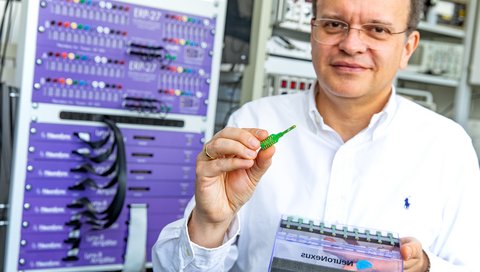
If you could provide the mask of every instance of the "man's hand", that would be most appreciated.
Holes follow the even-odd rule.
[[[423,251],[421,243],[416,239],[411,237],[401,238],[401,246],[400,251],[404,260],[404,272],[426,272],[429,266],[429,260],[427,255]]]
[[[429,266],[429,260],[425,253],[423,252],[421,243],[417,239],[410,237],[401,238],[401,243],[400,252],[404,261],[403,262],[403,272],[426,272]],[[368,260],[372,265],[374,271],[399,271],[398,262],[394,262],[376,259],[377,258],[370,258],[370,255],[366,254],[364,255],[356,253],[351,255],[342,250],[328,250],[328,252],[346,259],[356,259],[353,261],[364,260]],[[347,265],[342,268],[348,271],[358,271],[356,265],[352,266]],[[371,271],[370,268],[364,271]]]
[[[259,129],[226,128],[214,135],[211,141],[205,144],[204,149],[197,157],[196,166],[196,181],[195,198],[196,204],[188,225],[190,240],[199,245],[212,248],[221,245],[227,229],[235,215],[239,210],[251,197],[261,177],[271,165],[272,157],[275,151],[274,147],[256,153],[260,146],[260,141],[268,137],[267,131]]]

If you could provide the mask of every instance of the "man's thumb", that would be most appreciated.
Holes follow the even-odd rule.
[[[401,251],[403,257],[405,261],[410,259],[412,254],[412,248],[411,250],[410,246],[404,246]]]

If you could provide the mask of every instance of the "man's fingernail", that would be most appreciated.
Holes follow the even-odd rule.
[[[252,150],[248,149],[247,149],[246,153],[248,158],[254,158],[256,156],[256,152]]]
[[[258,145],[258,140],[254,138],[250,138],[249,140],[249,144],[252,148],[256,148]]]

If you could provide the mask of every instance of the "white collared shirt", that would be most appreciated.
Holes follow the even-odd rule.
[[[186,217],[167,226],[163,229],[153,250],[153,264],[156,271],[227,271],[267,271],[277,228],[281,215],[291,215],[320,220],[330,223],[348,225],[397,232],[402,237],[414,237],[420,240],[431,261],[431,272],[478,271],[476,261],[480,237],[475,230],[480,206],[480,173],[476,155],[469,137],[459,125],[450,120],[396,95],[394,91],[384,109],[373,116],[368,127],[346,142],[330,127],[324,123],[316,107],[313,90],[299,94],[264,98],[246,104],[231,117],[229,126],[262,128],[276,134],[295,124],[297,128],[284,136],[277,144],[272,166],[263,177],[252,197],[240,211],[230,228],[221,247],[213,249],[202,248],[189,241],[186,223],[194,204],[193,200],[186,211]]]

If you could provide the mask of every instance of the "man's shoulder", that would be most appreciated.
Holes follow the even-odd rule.
[[[308,93],[297,93],[295,94],[279,95],[264,97],[251,101],[245,104],[245,106],[252,107],[264,106],[268,107],[277,108],[287,105],[289,105],[292,107],[298,105],[303,105],[308,101],[306,100]]]
[[[230,120],[232,125],[237,126],[265,126],[265,125],[292,119],[295,119],[305,111],[308,106],[308,93],[299,93],[295,94],[272,96],[260,98],[249,102],[244,105],[233,114],[232,115]]]
[[[280,95],[265,97],[254,100],[247,103],[241,107],[240,111],[247,112],[251,112],[255,114],[270,114],[274,113],[278,114],[285,113],[292,111],[298,112],[299,109],[305,109],[308,105],[307,94],[303,93],[297,93],[299,94]]]
[[[405,98],[399,96],[397,100],[398,102],[398,108],[397,112],[401,123],[406,124],[413,129],[416,129],[424,131],[428,131],[433,134],[438,133],[447,134],[465,135],[466,133],[462,127],[457,123],[451,119],[444,116],[432,110],[426,108],[412,101]]]

